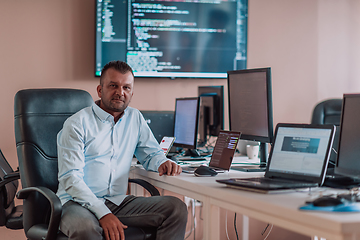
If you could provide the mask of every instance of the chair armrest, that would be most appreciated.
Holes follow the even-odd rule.
[[[135,183],[141,186],[148,191],[151,195],[152,196],[160,196],[160,194],[158,190],[159,189],[156,189],[153,185],[146,181],[142,179],[129,179],[129,182],[134,183]]]
[[[10,173],[6,175],[2,178],[5,178],[1,181],[0,182],[0,188],[13,181],[20,179],[20,174],[17,172],[12,172],[14,173]]]
[[[37,237],[41,235],[41,239],[47,240],[51,240],[56,239],[57,234],[59,229],[60,220],[61,220],[62,209],[62,205],[59,199],[55,193],[49,189],[45,187],[28,187],[18,191],[17,196],[18,199],[28,199],[29,195],[35,193],[35,192],[39,193],[45,197],[49,201],[51,210],[48,228],[44,227],[44,224],[37,224],[30,227],[27,233],[27,238],[32,239],[31,235]]]

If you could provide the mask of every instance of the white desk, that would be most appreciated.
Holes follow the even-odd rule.
[[[183,173],[179,176],[174,177],[170,176],[159,176],[158,173],[145,171],[144,169],[138,167],[134,167],[130,172],[130,178],[141,178],[147,180],[155,186],[173,192],[196,199],[203,202],[204,213],[204,239],[219,240],[220,236],[219,207],[233,211],[264,222],[268,222],[277,226],[305,235],[322,237],[328,240],[353,240],[360,239],[360,213],[324,213],[304,211],[299,211],[298,207],[302,205],[306,200],[310,198],[308,191],[304,192],[297,192],[278,194],[262,194],[228,188],[221,184],[215,182],[215,179],[221,179],[233,177],[243,177],[264,175],[261,173],[247,173],[235,171],[219,174],[215,177],[196,177],[191,174],[187,174]],[[132,187],[132,194],[137,194],[136,188]]]

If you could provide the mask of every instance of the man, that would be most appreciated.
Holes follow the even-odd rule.
[[[174,162],[166,158],[147,124],[139,111],[128,106],[133,95],[134,89],[134,76],[132,70],[124,61],[113,61],[104,66],[97,91],[100,100],[95,102],[93,106],[85,108],[67,119],[58,135],[59,188],[57,193],[63,205],[63,213],[59,229],[71,239],[92,240],[98,239],[115,240],[124,239],[124,230],[128,226],[151,227],[157,227],[157,239],[184,239],[187,217],[187,209],[185,204],[177,198],[169,196],[142,197],[126,196],[128,177],[132,159],[134,154],[146,170],[158,171],[160,175],[177,175],[181,173],[181,167]]]

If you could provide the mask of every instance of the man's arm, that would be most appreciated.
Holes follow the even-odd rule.
[[[80,204],[94,213],[97,217],[99,219],[110,212],[102,200],[99,200],[84,181],[84,172],[85,162],[84,149],[85,145],[83,137],[84,135],[82,128],[79,123],[66,121],[63,130],[59,132],[57,142],[58,140],[58,166],[59,170],[58,177],[60,190],[64,190],[66,193],[60,191],[59,194],[61,198],[63,194],[69,194],[73,200]]]
[[[90,211],[94,213],[99,220],[100,225],[104,231],[105,240],[125,240],[124,231],[128,226],[123,225],[117,217],[111,213],[102,200],[99,200],[87,185],[84,180],[84,172],[85,162],[84,149],[85,145],[82,130],[74,124],[66,123],[62,131],[59,132],[58,137],[58,154],[59,176],[59,180],[60,188],[65,189],[66,193],[70,195],[73,200],[77,202]]]
[[[104,231],[104,235],[106,240],[123,240],[125,239],[124,230],[125,228],[126,230],[127,226],[122,224],[120,221],[114,214],[110,213],[101,218],[99,221],[100,225],[103,229]]]
[[[174,176],[180,174],[182,170],[180,166],[173,161],[169,159],[167,159],[164,153],[159,144],[155,138],[151,130],[141,114],[140,112],[140,130],[139,141],[135,151],[135,155],[139,161],[144,167],[147,170],[158,171],[160,176],[164,174],[170,175]]]
[[[182,172],[182,168],[176,163],[170,160],[169,160],[160,165],[160,166],[158,170],[160,176],[164,175],[165,174],[169,176],[174,176],[178,175]]]

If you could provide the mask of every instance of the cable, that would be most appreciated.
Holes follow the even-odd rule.
[[[235,212],[234,219],[234,228],[236,235],[237,240],[239,240],[238,231],[237,233],[236,219],[237,214]]]
[[[330,161],[327,163],[334,165],[335,167],[336,164]]]
[[[226,210],[225,223],[225,228],[227,239],[230,240],[228,233],[227,222],[227,216],[228,210]]]
[[[338,153],[333,147],[332,150],[336,153],[334,154],[338,154]]]
[[[271,232],[273,228],[273,224],[271,224],[271,227],[269,231],[268,232],[268,233],[264,239],[265,240],[267,239]],[[268,223],[268,225],[269,225],[269,224]]]
[[[195,201],[197,200],[193,199],[193,216],[194,222],[193,220],[194,226],[193,224],[194,230],[194,240],[196,240],[196,237],[195,239],[196,235],[196,215],[195,217],[196,213],[196,203]]]
[[[184,238],[187,239],[190,237],[190,236],[193,230],[193,224],[190,225],[191,227],[188,233],[188,235]],[[190,201],[191,205],[191,212],[193,208],[193,203],[194,202]],[[193,215],[191,215],[192,217],[191,219],[194,223],[195,219],[193,217]]]

